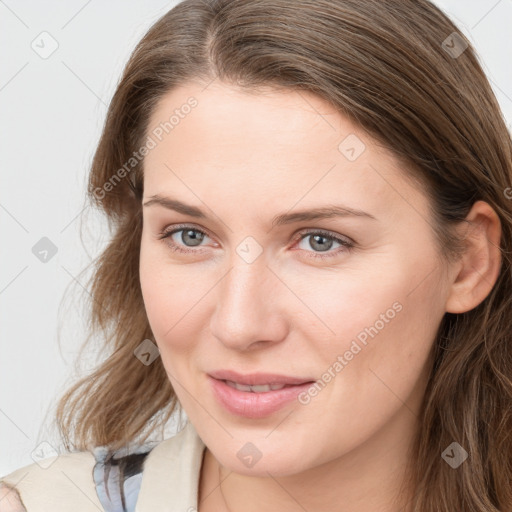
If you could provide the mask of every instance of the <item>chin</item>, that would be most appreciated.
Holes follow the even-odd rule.
[[[271,475],[277,477],[289,476],[308,469],[307,463],[299,443],[284,447],[277,437],[274,441],[266,439],[252,441],[248,440],[244,442],[239,439],[234,439],[225,446],[214,446],[210,449],[216,458],[224,468],[239,474],[256,477],[267,477]],[[267,430],[265,436],[271,431]]]

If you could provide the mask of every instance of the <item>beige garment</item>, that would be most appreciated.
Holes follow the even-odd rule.
[[[186,425],[178,434],[157,444],[148,455],[144,463],[142,481],[136,507],[136,512],[197,512],[199,475],[205,446],[192,424],[188,421]],[[40,467],[41,461],[21,468],[1,478],[0,482],[15,487],[20,495],[27,512],[93,512],[104,511],[98,499],[93,479],[94,456],[91,452],[85,451],[60,455],[45,460],[43,465],[52,464],[45,469]],[[11,509],[7,508],[7,497],[0,500],[0,512]]]

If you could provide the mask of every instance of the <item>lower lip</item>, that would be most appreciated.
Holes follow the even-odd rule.
[[[315,382],[309,382],[304,384],[291,386],[276,390],[258,393],[242,391],[231,387],[221,380],[215,379],[209,376],[214,394],[219,402],[231,413],[240,416],[253,419],[265,417],[277,411],[286,405],[295,400],[300,393],[308,390]]]

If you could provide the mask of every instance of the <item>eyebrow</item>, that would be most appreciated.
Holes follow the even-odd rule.
[[[312,221],[327,218],[352,216],[372,219],[377,220],[375,216],[367,212],[342,205],[329,205],[321,207],[277,215],[272,220],[272,227],[303,221]],[[199,208],[168,197],[163,197],[157,194],[150,197],[151,198],[142,205],[146,207],[156,205],[193,217],[207,220],[208,216]]]

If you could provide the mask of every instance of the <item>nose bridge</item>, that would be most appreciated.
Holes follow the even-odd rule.
[[[266,266],[265,260],[261,255],[254,261],[248,262],[237,254],[234,254],[230,262],[230,269],[220,284],[218,300],[218,310],[223,309],[228,310],[231,319],[240,314],[246,318],[258,312],[264,303],[261,299],[266,296],[268,297],[269,271]]]
[[[215,297],[217,302],[211,323],[212,333],[226,345],[236,348],[245,348],[252,343],[273,338],[279,338],[282,333],[280,327],[277,332],[274,328],[282,323],[282,319],[277,318],[276,303],[277,299],[275,277],[267,267],[267,262],[262,252],[253,259],[254,253],[251,253],[251,246],[247,247],[242,244],[242,255],[239,254],[239,246],[230,259],[229,270],[218,284]]]
[[[269,277],[269,271],[266,266],[267,262],[267,252],[264,252],[262,245],[252,236],[246,236],[237,246],[232,249],[229,262],[230,268],[229,273],[225,276],[223,285],[221,287],[222,299],[228,302],[232,308],[241,307],[245,307],[245,302],[249,299],[252,293],[256,297],[268,283]]]

